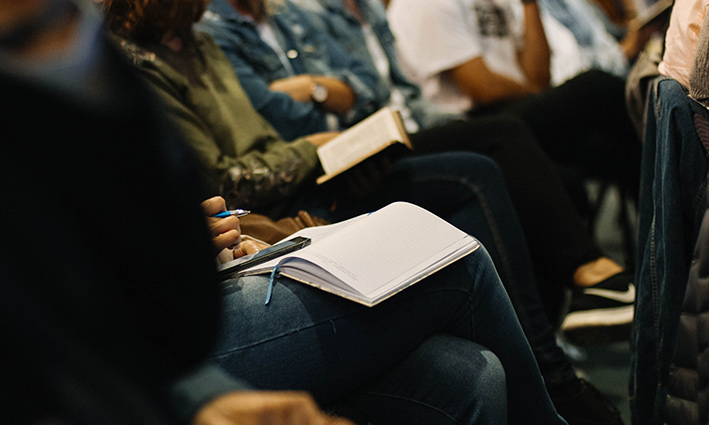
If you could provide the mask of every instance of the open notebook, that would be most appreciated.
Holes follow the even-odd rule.
[[[277,265],[279,274],[368,306],[373,306],[477,249],[480,245],[476,239],[424,209],[409,203],[396,202],[372,213],[332,225],[306,228],[289,237],[302,236],[312,239],[310,246],[246,270],[239,275],[270,273]]]

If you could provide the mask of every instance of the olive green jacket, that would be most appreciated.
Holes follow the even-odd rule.
[[[188,44],[181,52],[176,53],[159,44],[140,46],[126,40],[119,40],[120,44],[165,103],[165,110],[198,155],[204,167],[205,176],[212,192],[224,196],[230,208],[246,208],[267,211],[284,202],[302,182],[311,181],[320,168],[315,146],[304,138],[289,142],[282,140],[274,129],[253,107],[241,86],[230,64],[220,49],[205,33],[195,33],[195,43]]]

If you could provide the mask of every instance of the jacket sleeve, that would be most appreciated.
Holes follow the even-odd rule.
[[[232,66],[244,90],[247,94],[255,109],[268,121],[285,140],[292,140],[302,136],[330,130],[327,123],[327,113],[319,108],[314,104],[295,101],[286,93],[271,90],[267,81],[255,71],[253,67],[240,54],[241,50],[234,44],[235,40],[221,31],[211,29],[207,32],[221,48]]]
[[[389,91],[380,84],[380,79],[374,70],[364,62],[355,58],[344,50],[338,43],[328,36],[323,34],[325,36],[323,41],[327,49],[327,55],[330,59],[331,67],[330,72],[324,74],[345,82],[351,87],[356,96],[355,104],[348,114],[340,118],[342,125],[345,129],[370,115],[388,102]],[[376,91],[375,88],[382,88]]]
[[[198,25],[199,30],[208,33],[220,47],[231,64],[241,84],[255,108],[278,132],[284,139],[289,140],[306,135],[330,130],[327,120],[328,113],[319,108],[315,104],[295,101],[288,94],[271,90],[269,86],[271,75],[262,75],[258,67],[253,65],[253,57],[263,54],[263,46],[255,46],[241,35],[229,29],[219,22],[205,20]],[[297,23],[308,33],[308,46],[297,46],[305,55],[311,47],[319,50],[310,54],[318,58],[316,62],[305,59],[304,65],[308,73],[336,78],[346,83],[352,88],[356,99],[354,107],[347,114],[338,117],[340,128],[346,128],[374,112],[388,100],[388,92],[375,89],[380,84],[375,70],[370,66],[354,58],[311,21],[305,14],[288,5],[287,18],[279,17],[278,24],[286,26]],[[271,69],[274,74],[286,76],[286,71],[276,72]],[[283,66],[278,63],[268,67]]]
[[[194,417],[205,404],[229,392],[251,390],[250,386],[244,382],[228,375],[218,367],[204,364],[177,379],[168,385],[166,393],[168,406],[180,424],[191,424]]]
[[[263,136],[242,153],[227,156],[228,149],[219,146],[206,123],[182,102],[177,89],[162,77],[160,73],[147,68],[141,68],[142,73],[164,102],[164,110],[194,150],[202,163],[208,185],[213,194],[220,194],[226,198],[229,205],[241,208],[265,208],[271,204],[281,201],[305,181],[312,178],[315,172],[320,169],[315,146],[306,139],[299,139],[289,142],[280,139],[272,130],[264,132]],[[271,129],[270,125],[260,116],[264,130]]]
[[[370,115],[388,102],[390,93],[387,88],[383,85],[378,73],[371,65],[349,53],[335,38],[331,36],[323,26],[318,24],[315,18],[294,4],[289,4],[293,17],[306,28],[314,44],[323,47],[322,56],[328,58],[329,69],[325,70],[321,73],[316,70],[308,69],[310,73],[323,75],[336,78],[348,84],[356,95],[355,104],[348,114],[340,118],[343,128],[348,127]],[[310,64],[306,62],[306,67],[310,68]]]

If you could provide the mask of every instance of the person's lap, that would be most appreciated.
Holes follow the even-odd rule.
[[[547,379],[554,382],[562,382],[575,377],[568,362],[556,344],[551,326],[540,303],[526,240],[506,188],[500,169],[490,158],[471,152],[447,152],[409,157],[397,162],[385,182],[365,200],[340,202],[334,211],[330,208],[331,202],[316,190],[302,194],[293,205],[293,212],[303,209],[334,222],[377,209],[395,201],[407,201],[428,209],[481,241],[489,252],[514,304],[525,330],[530,333],[535,352]]]
[[[412,400],[440,409],[468,410],[489,391],[494,395],[500,387],[477,386],[463,378],[456,389],[453,381],[439,379],[445,375],[473,374],[477,368],[485,381],[495,374],[502,380],[494,359],[483,347],[498,356],[514,388],[508,394],[516,410],[511,416],[520,415],[521,410],[536,409],[538,419],[548,421],[553,408],[546,394],[534,359],[507,297],[486,251],[481,249],[377,306],[368,308],[296,282],[279,278],[270,305],[264,305],[268,281],[268,276],[250,277],[230,282],[225,289],[222,337],[213,359],[221,367],[264,389],[300,389],[310,391],[319,402],[326,404],[356,394],[361,406],[372,406],[372,391],[380,396],[398,388],[395,370],[426,369],[431,376],[421,375],[417,386],[395,396]],[[431,359],[431,353],[417,351],[423,347],[437,347],[440,340],[431,338],[441,334],[448,335],[447,343],[456,346],[463,352],[476,353],[469,359],[452,356],[455,361],[443,361],[423,366],[419,361],[408,362],[414,352]],[[481,401],[473,415],[480,415],[484,408],[499,410],[499,405]],[[444,356],[449,349],[430,348]],[[448,413],[456,417],[468,413],[457,411]],[[411,402],[401,411],[412,412]],[[456,407],[450,407],[450,400],[456,400]]]

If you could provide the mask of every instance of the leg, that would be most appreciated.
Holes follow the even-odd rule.
[[[421,206],[433,212],[477,238],[486,246],[492,257],[534,351],[546,382],[552,385],[577,379],[571,364],[556,344],[554,331],[541,304],[524,236],[508,196],[499,168],[489,159],[476,154],[460,152],[450,152],[440,154],[411,157],[398,162],[385,185],[364,203],[354,203],[342,206],[334,213],[326,208],[312,208],[321,200],[315,194],[297,207],[337,221],[361,213],[373,210],[396,200],[404,200]]]
[[[489,156],[497,163],[502,171],[509,194],[526,237],[535,272],[547,278],[537,282],[541,296],[550,312],[554,310],[551,306],[559,304],[564,288],[572,285],[574,272],[582,265],[602,257],[602,253],[593,241],[587,228],[578,216],[552,163],[540,148],[528,127],[518,118],[498,116],[487,116],[481,118],[457,121],[444,126],[425,130],[411,136],[412,143],[417,151],[467,150]]]
[[[509,423],[563,424],[551,404],[532,353],[490,259],[482,247],[476,252],[373,308],[367,308],[313,288],[283,279],[276,286],[272,302],[267,306],[263,305],[268,278],[262,276],[245,278],[230,282],[225,300],[223,334],[214,359],[221,366],[261,388],[276,389],[296,388],[311,391],[321,403],[329,403],[369,384],[399,365],[433,335],[444,334],[475,342],[487,348],[498,357],[506,373]],[[441,405],[437,408],[462,422],[473,408],[447,412],[447,406]],[[420,385],[435,388],[440,384],[435,380],[425,380]],[[431,399],[425,401],[436,407],[441,400]],[[443,389],[433,393],[446,394]],[[465,400],[460,400],[459,406],[465,405]]]
[[[498,357],[484,347],[468,340],[448,335],[433,335],[398,365],[370,384],[343,400],[375,424],[397,423],[416,424],[451,424],[468,423],[497,425],[507,423],[507,398],[504,371]],[[461,412],[460,417],[453,417],[446,412]],[[434,382],[433,389],[430,384],[423,387],[422,382]],[[428,400],[437,400],[433,406]],[[439,406],[446,406],[445,411]]]
[[[624,80],[601,71],[588,71],[555,88],[504,105],[500,111],[520,117],[528,124],[545,152],[555,161],[580,166],[591,175],[610,179],[623,185],[633,196],[637,196],[639,185],[641,144],[627,114],[624,97]]]

